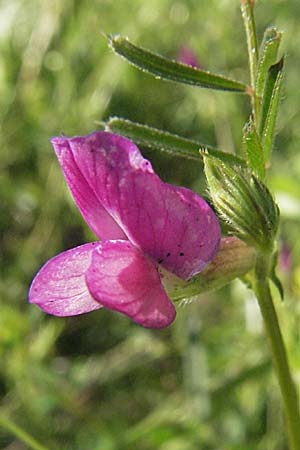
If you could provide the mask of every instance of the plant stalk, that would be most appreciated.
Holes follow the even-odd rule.
[[[300,417],[297,391],[292,378],[285,347],[272,297],[269,287],[268,275],[269,273],[269,258],[264,256],[258,256],[255,274],[255,291],[263,318],[265,327],[269,340],[272,354],[273,362],[279,383],[282,396],[290,446],[290,450],[300,450]]]
[[[20,427],[18,426],[9,419],[3,415],[1,413],[0,416],[0,427],[4,428],[5,429],[10,433],[13,435],[22,442],[26,444],[30,449],[35,450],[49,450],[49,449],[40,443],[34,438],[30,435],[24,430]]]
[[[249,64],[251,87],[252,111],[254,122],[257,126],[258,123],[259,107],[259,100],[256,94],[256,79],[258,59],[258,47],[257,40],[255,23],[253,10],[255,2],[248,0],[241,0],[241,10],[246,34],[247,42]]]

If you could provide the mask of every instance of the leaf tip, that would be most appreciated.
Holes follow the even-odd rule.
[[[107,40],[109,40],[109,34],[104,31],[105,30],[100,29],[100,35],[106,39]]]

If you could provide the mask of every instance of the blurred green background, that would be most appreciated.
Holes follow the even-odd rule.
[[[1,264],[0,287],[0,449],[21,450],[33,447],[23,442],[4,423],[4,416],[50,450],[286,450],[278,387],[270,369],[269,352],[254,298],[238,281],[218,292],[202,295],[198,302],[179,308],[176,322],[168,329],[158,331],[143,329],[117,313],[104,310],[66,319],[49,317],[27,302],[28,287],[35,273],[46,260],[59,252],[94,239],[69,194],[49,141],[50,137],[63,132],[67,135],[86,134],[97,128],[96,121],[116,115],[161,128],[228,150],[239,149],[242,127],[249,113],[249,103],[245,97],[229,93],[213,92],[156,80],[132,67],[109,50],[100,32],[125,34],[134,42],[175,59],[182,45],[188,45],[196,54],[202,66],[247,81],[248,75],[245,38],[238,0],[14,0],[0,0],[0,250]],[[300,386],[300,261],[299,225],[300,221],[300,100],[299,81],[300,13],[298,0],[257,0],[256,14],[259,39],[267,25],[275,25],[284,32],[283,51],[286,55],[286,74],[278,125],[278,134],[269,181],[282,210],[280,245],[290,250],[290,261],[281,264],[279,272],[286,289],[285,303],[281,303],[275,291],[276,302],[295,377]],[[147,154],[164,180],[190,187],[205,194],[202,166],[153,152]]]

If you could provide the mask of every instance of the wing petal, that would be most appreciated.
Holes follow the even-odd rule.
[[[37,305],[44,311],[50,314],[58,316],[71,316],[89,312],[96,309],[100,308],[102,305],[92,297],[87,287],[85,279],[85,273],[91,261],[92,252],[98,243],[90,243],[69,250],[59,254],[48,261],[40,270],[35,277],[31,285],[29,293],[29,302]]]
[[[157,328],[165,327],[172,323],[176,314],[174,306],[161,285],[160,277],[156,267],[143,253],[129,242],[120,240],[118,241],[109,241],[101,242],[93,252],[91,264],[86,273],[86,281],[92,296],[105,307],[125,314],[144,327]]]

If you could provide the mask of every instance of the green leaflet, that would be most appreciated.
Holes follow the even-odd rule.
[[[251,81],[251,86],[253,90],[255,87],[255,80],[257,68],[257,59],[258,55],[256,30],[254,16],[254,10],[253,12],[254,5],[251,0],[241,0],[241,10],[245,28],[247,40],[248,53],[250,73]]]
[[[261,140],[264,154],[265,164],[269,163],[275,132],[275,126],[279,102],[281,85],[282,86],[284,57],[277,63],[270,67],[267,78],[265,82],[259,126],[259,133]]]
[[[229,161],[239,165],[245,165],[245,161],[242,159],[230,154],[215,149],[202,143],[161,130],[124,119],[116,117],[113,117],[108,120],[105,125],[105,130],[122,135],[132,140],[139,146],[153,150],[158,150],[172,154],[177,156],[199,161],[199,156],[203,153],[207,152],[222,160]]]
[[[153,75],[158,78],[201,87],[243,93],[247,93],[248,87],[243,83],[223,76],[199,69],[168,59],[140,47],[134,45],[125,38],[115,34],[115,36],[108,36],[109,46],[118,54],[122,56],[132,64],[140,69]]]
[[[260,179],[264,179],[265,175],[265,164],[262,145],[261,144],[254,124],[251,118],[248,123],[245,125],[243,135],[243,143],[245,148],[248,164],[253,173],[259,177]]]
[[[260,49],[259,61],[258,64],[256,80],[256,96],[261,97],[263,93],[264,83],[268,71],[270,67],[276,63],[277,59],[278,51],[282,36],[282,33],[277,31],[276,28],[271,27],[266,29]]]
[[[269,164],[275,132],[276,119],[279,103],[281,86],[282,84],[283,75],[284,74],[280,73],[275,82],[269,107],[262,134],[262,144],[264,151],[266,164]]]
[[[204,156],[209,156],[215,158],[224,163],[240,166],[246,168],[247,165],[245,160],[231,153],[213,149],[208,147],[203,147],[199,149],[199,151],[201,156],[206,157]]]
[[[276,268],[278,260],[278,251],[276,251],[273,256],[272,259],[272,265],[270,273],[270,279],[273,283],[277,289],[281,298],[282,302],[284,299],[284,291],[283,286],[280,280],[277,275],[276,270]]]

